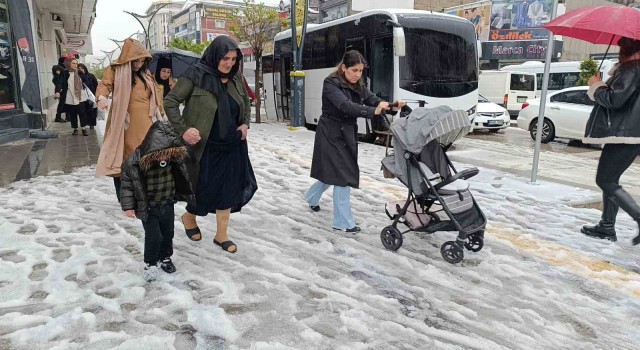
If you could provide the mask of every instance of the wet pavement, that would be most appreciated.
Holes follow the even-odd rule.
[[[0,146],[0,187],[4,187],[13,182],[27,179],[38,176],[46,175],[54,171],[68,173],[79,167],[96,164],[99,153],[99,141],[95,130],[89,130],[89,136],[73,135],[69,123],[55,123],[48,129],[57,133],[59,138],[45,139],[28,139]]]

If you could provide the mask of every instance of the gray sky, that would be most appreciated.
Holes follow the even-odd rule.
[[[143,14],[153,1],[151,0],[97,0],[96,19],[92,28],[93,56],[87,56],[87,61],[94,61],[93,57],[105,57],[101,50],[112,51],[117,47],[115,43],[109,39],[123,40],[138,31],[142,31],[140,24],[131,16],[123,12],[123,9],[134,13]],[[280,0],[264,0],[263,3],[277,5]]]

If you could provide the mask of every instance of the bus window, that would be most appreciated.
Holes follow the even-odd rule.
[[[441,98],[446,97],[455,97],[465,95],[477,90],[478,86],[478,76],[476,56],[476,37],[474,32],[463,33],[464,36],[452,34],[456,31],[444,32],[423,28],[405,26],[406,56],[400,58],[400,87],[411,92],[422,95]]]
[[[383,38],[374,40],[372,50],[370,66],[371,82],[371,91],[383,100],[391,102],[393,97],[393,68],[393,38],[390,37]]]
[[[533,75],[517,74],[513,73],[515,74],[511,74],[511,78],[510,87],[511,90],[528,91],[535,91],[535,79],[536,79]]]
[[[327,52],[326,45],[326,34],[327,30],[325,29],[314,32],[313,41],[313,49],[312,66],[309,68],[304,69],[321,69],[327,67],[327,63],[326,52]]]

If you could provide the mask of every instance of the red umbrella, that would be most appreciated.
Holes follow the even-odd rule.
[[[562,35],[582,40],[596,44],[616,44],[621,37],[627,37],[633,39],[640,39],[640,9],[621,6],[596,6],[594,7],[584,7],[567,13],[547,23],[544,27],[552,32],[556,35]]]

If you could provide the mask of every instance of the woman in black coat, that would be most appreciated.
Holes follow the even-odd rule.
[[[90,72],[84,64],[80,63],[78,66],[78,70],[84,77],[87,87],[93,94],[95,97],[98,84],[97,78]],[[87,103],[87,125],[89,125],[92,130],[96,125],[97,121],[97,117],[98,111],[97,106],[92,105],[91,103]]]
[[[311,171],[311,177],[319,180],[306,192],[306,198],[311,210],[316,212],[320,210],[319,201],[323,193],[332,185],[334,186],[333,194],[334,212],[333,229],[354,233],[360,231],[351,212],[350,201],[350,187],[359,188],[358,146],[357,141],[357,118],[372,118],[376,115],[380,115],[382,111],[389,109],[389,103],[375,96],[370,90],[365,87],[361,77],[366,62],[363,56],[356,50],[346,51],[336,71],[327,77],[324,81],[322,96],[322,112],[316,131]],[[404,102],[398,101],[399,107],[405,106]]]
[[[623,37],[619,41],[619,63],[614,67],[614,71],[610,79],[605,83],[600,80],[599,76],[592,77],[587,84],[590,86],[588,96],[596,102],[588,121],[583,142],[588,143],[605,144],[600,157],[596,177],[596,182],[603,192],[603,212],[600,222],[594,226],[584,226],[581,232],[588,236],[616,241],[615,223],[618,210],[620,207],[640,225],[640,208],[631,195],[622,188],[619,183],[620,178],[640,153],[640,40],[635,40]],[[640,244],[640,233],[631,241],[635,245]]]

